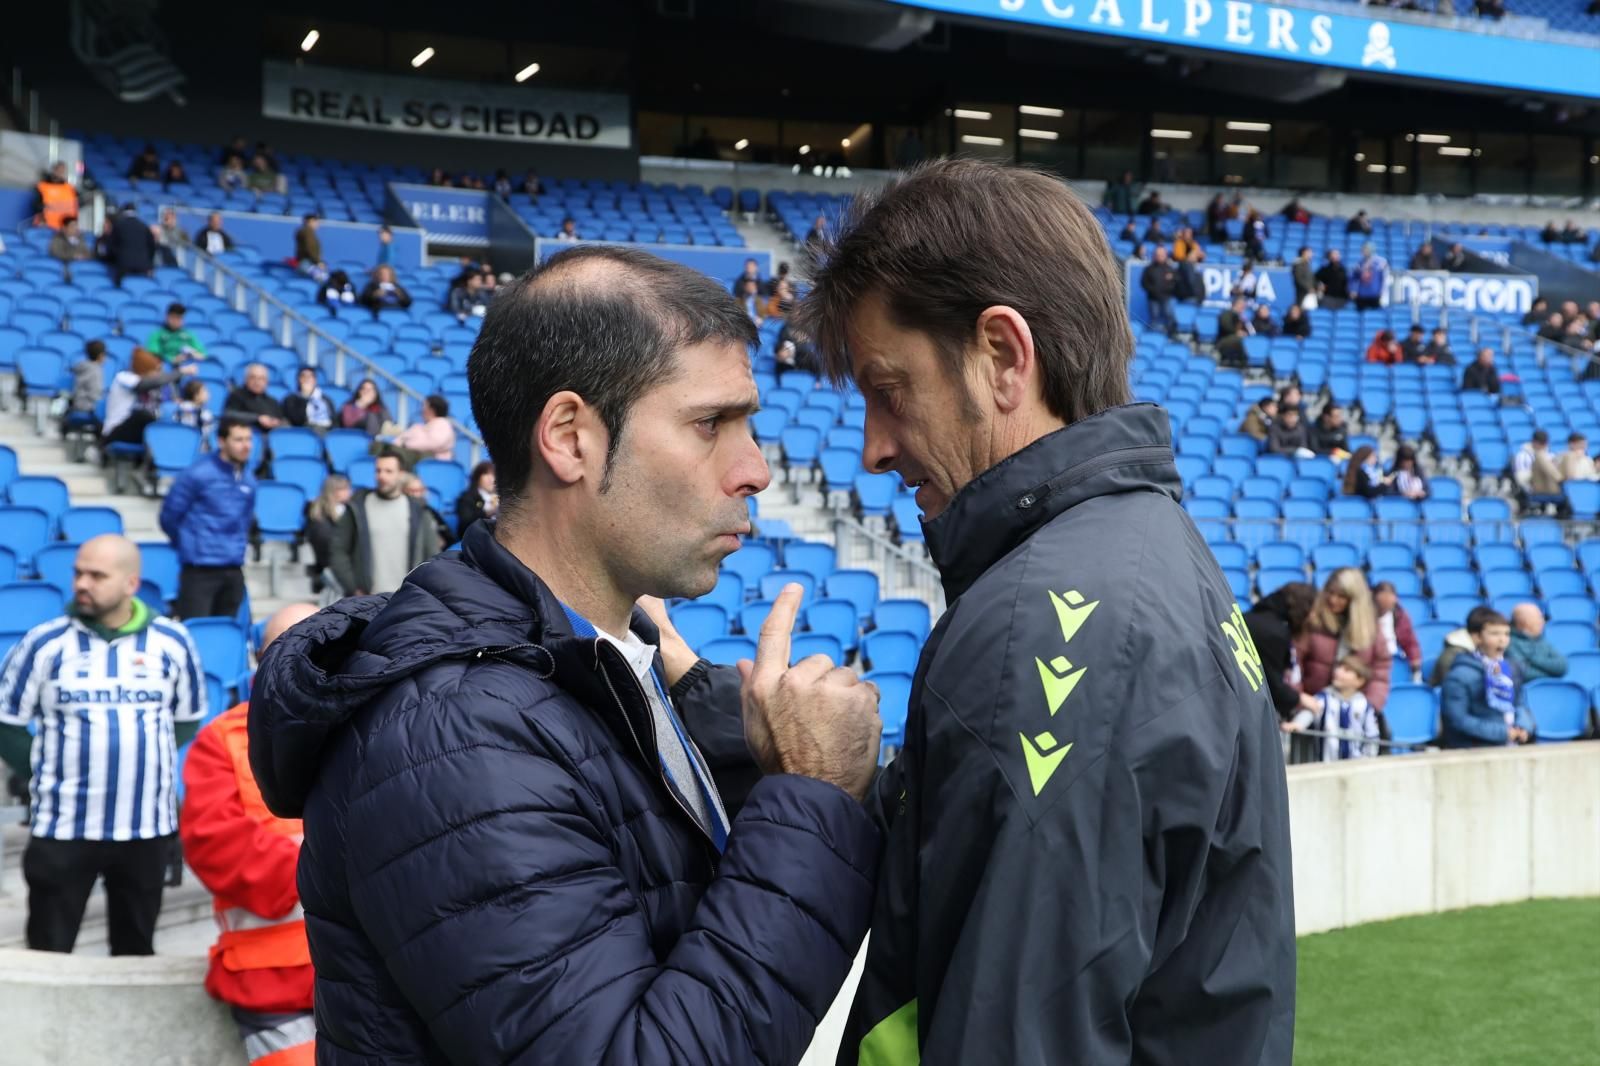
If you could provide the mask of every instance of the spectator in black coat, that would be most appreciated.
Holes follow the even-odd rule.
[[[131,163],[126,175],[129,180],[138,181],[157,181],[161,179],[162,173],[159,158],[153,146],[147,144],[140,153]]]
[[[731,288],[732,295],[739,296],[743,294],[745,282],[752,280],[756,282],[758,294],[764,285],[764,279],[761,277],[758,260],[751,258],[747,258],[744,264],[742,272],[732,281]]]
[[[1456,243],[1451,246],[1442,264],[1443,269],[1450,272],[1461,272],[1466,270],[1468,266],[1467,259],[1467,254],[1462,244]]]
[[[1563,343],[1566,335],[1564,316],[1559,312],[1552,312],[1536,332],[1536,337],[1555,343]]]
[[[1409,262],[1409,269],[1413,270],[1432,271],[1439,270],[1441,265],[1431,241],[1425,241],[1412,256]]]
[[[1326,262],[1315,274],[1320,307],[1335,310],[1345,307],[1349,300],[1349,273],[1342,261],[1341,253],[1336,249],[1330,249],[1326,254]]]
[[[1419,363],[1426,348],[1425,332],[1422,326],[1414,323],[1409,329],[1406,339],[1401,342],[1402,361],[1408,363]]]
[[[1454,366],[1456,361],[1452,351],[1448,343],[1446,331],[1441,328],[1436,328],[1433,332],[1430,340],[1417,361],[1422,365],[1435,365]]]
[[[1524,327],[1533,325],[1546,319],[1550,313],[1548,299],[1544,296],[1536,296],[1532,302],[1529,309],[1521,318],[1521,323]]]
[[[308,365],[301,367],[297,373],[297,389],[285,397],[282,404],[287,422],[293,426],[310,428],[319,432],[324,432],[332,427],[336,413],[331,402],[321,391],[316,368]]]
[[[1373,231],[1373,226],[1364,209],[1359,211],[1348,220],[1345,233],[1350,234],[1372,235]]]
[[[1296,639],[1300,637],[1317,598],[1317,588],[1304,582],[1290,582],[1271,592],[1256,603],[1243,617],[1259,656],[1273,705],[1282,720],[1287,723],[1302,709],[1315,710],[1319,707],[1314,697],[1303,693],[1287,679],[1293,662],[1293,650]]]
[[[1285,314],[1281,329],[1283,336],[1301,339],[1309,338],[1312,334],[1312,328],[1311,319],[1307,316],[1299,305],[1295,304],[1290,307]]]
[[[1307,428],[1303,423],[1298,408],[1280,403],[1278,417],[1269,428],[1265,452],[1292,457],[1309,457],[1313,455],[1310,449]]]
[[[324,583],[324,572],[331,562],[332,543],[334,532],[352,495],[352,488],[348,478],[340,474],[332,474],[325,479],[318,497],[307,504],[304,537],[313,550],[313,560],[306,568],[313,579],[313,590],[320,592]]]
[[[234,242],[230,235],[224,230],[221,212],[211,212],[208,216],[206,225],[194,233],[193,244],[202,251],[215,255],[232,250],[234,246]]]
[[[466,530],[472,523],[482,519],[493,519],[497,517],[499,503],[493,463],[489,461],[483,461],[474,466],[469,476],[467,486],[455,502],[458,538],[465,536]]]
[[[1278,336],[1281,332],[1278,324],[1273,320],[1270,306],[1265,303],[1257,304],[1255,312],[1251,320],[1252,331],[1258,335],[1270,337]]]
[[[1161,199],[1159,192],[1155,190],[1150,190],[1137,206],[1136,213],[1140,215],[1159,215],[1167,210],[1167,206]]]
[[[406,309],[411,305],[412,299],[409,293],[398,281],[391,266],[379,266],[374,271],[372,280],[364,287],[358,301],[363,306],[367,307],[376,319],[384,309]]]
[[[107,256],[114,285],[120,287],[122,278],[131,275],[149,276],[155,262],[157,243],[151,228],[139,218],[136,204],[129,202],[124,205],[111,225],[107,240]]]
[[[1465,371],[1461,387],[1461,391],[1480,391],[1497,395],[1501,390],[1501,384],[1492,349],[1488,347],[1481,347],[1478,352],[1475,360]]]
[[[1248,362],[1243,339],[1254,332],[1246,310],[1247,302],[1244,296],[1235,296],[1231,306],[1219,315],[1217,336],[1215,344],[1221,366],[1233,368],[1244,368]]]
[[[284,424],[286,417],[282,406],[277,399],[268,394],[269,370],[263,363],[253,363],[246,366],[243,384],[230,392],[225,400],[224,418],[243,422],[266,431]]]
[[[1176,325],[1172,310],[1172,302],[1177,282],[1177,273],[1169,260],[1166,247],[1159,245],[1155,248],[1153,261],[1147,266],[1141,279],[1141,287],[1146,295],[1149,308],[1148,326],[1153,329],[1160,329],[1169,335],[1174,332]]]
[[[1348,451],[1348,427],[1344,409],[1337,403],[1330,401],[1323,408],[1309,432],[1311,450],[1319,455],[1339,457]]]

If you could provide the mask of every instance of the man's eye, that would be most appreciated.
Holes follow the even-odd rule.
[[[717,433],[721,420],[720,416],[711,416],[696,423],[697,427],[703,432],[709,435],[714,435]]]

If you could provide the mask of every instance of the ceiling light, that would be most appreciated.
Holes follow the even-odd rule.
[[[983,121],[991,120],[993,116],[991,112],[982,110],[966,109],[957,108],[953,112],[954,117],[961,119],[967,119]]]
[[[318,41],[320,37],[319,31],[315,29],[311,29],[305,36],[300,45],[301,52],[309,52],[315,45]]]
[[[1060,135],[1057,131],[1033,129],[1029,128],[1021,128],[1017,131],[1020,137],[1034,139],[1052,141],[1059,140]]]
[[[1592,155],[1589,159],[1589,163],[1592,165],[1600,165],[1600,155]]]
[[[1229,121],[1225,123],[1225,128],[1230,131],[1243,132],[1269,132],[1272,128],[1272,123],[1244,121]]]
[[[798,154],[803,155],[809,154],[811,147],[808,143],[798,148]]]
[[[1237,144],[1223,144],[1222,151],[1229,154],[1244,154],[1251,155],[1260,154],[1262,150],[1261,146],[1257,145]]]
[[[514,80],[519,83],[524,82],[540,71],[540,64],[534,61],[516,73]]]
[[[742,138],[735,142],[733,146],[735,151],[743,151],[750,144],[748,138]]]
[[[1402,165],[1395,165],[1390,168],[1390,173],[1395,174],[1404,174],[1407,170],[1406,166]]]
[[[413,68],[418,68],[430,60],[435,54],[435,49],[430,46],[426,47],[411,59],[410,63]]]
[[[1021,114],[1041,117],[1064,118],[1065,110],[1058,108],[1030,105],[1020,105],[1018,109]]]
[[[961,139],[963,143],[985,146],[1001,146],[1005,143],[1002,138],[967,134],[963,135]]]
[[[1354,154],[1354,160],[1357,162],[1362,162],[1365,160],[1366,156],[1364,152],[1358,152]]]
[[[1437,149],[1439,155],[1443,156],[1462,157],[1469,157],[1473,154],[1471,148],[1451,146],[1442,146]]]
[[[1420,143],[1429,144],[1446,144],[1450,143],[1451,139],[1449,135],[1424,133],[1420,133],[1415,135],[1415,140]]]
[[[1416,135],[1413,133],[1408,133],[1404,139],[1408,142],[1414,142],[1416,139]]]
[[[1386,173],[1388,170],[1387,166],[1380,164],[1369,164],[1365,167],[1367,172],[1377,174]]]
[[[850,148],[852,143],[850,137],[841,138],[841,147],[846,149]]]
[[[1190,140],[1193,136],[1193,132],[1188,130],[1154,128],[1149,131],[1152,138],[1163,139]]]

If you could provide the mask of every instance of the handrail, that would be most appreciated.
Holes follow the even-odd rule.
[[[839,566],[847,568],[865,564],[871,565],[883,575],[883,598],[910,597],[928,602],[935,620],[946,608],[943,587],[939,572],[926,557],[916,554],[847,515],[834,515],[834,539]]]
[[[402,425],[410,425],[408,406],[414,401],[419,409],[425,397],[376,364],[372,360],[321,329],[264,288],[185,240],[176,249],[180,264],[189,259],[188,269],[195,280],[209,285],[215,295],[227,299],[235,310],[249,314],[250,298],[255,300],[254,321],[259,328],[273,332],[272,313],[278,316],[276,334],[282,346],[293,348],[294,330],[299,328],[305,336],[304,358],[310,366],[321,367],[321,346],[326,345],[333,354],[332,383],[345,388],[347,384],[347,363],[352,360],[359,364],[363,374],[377,378],[395,390],[398,400],[395,421]],[[457,419],[450,418],[457,434],[471,443],[471,463],[475,465],[484,455],[484,444],[480,436]],[[232,286],[231,296],[227,290],[230,282]]]
[[[1318,730],[1311,727],[1284,733],[1285,738],[1301,736],[1328,739],[1335,739],[1374,745],[1380,748],[1399,748],[1408,750],[1433,751],[1440,750],[1436,745],[1407,743],[1366,736],[1355,732],[1335,730]]]

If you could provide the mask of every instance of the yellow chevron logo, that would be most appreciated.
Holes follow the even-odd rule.
[[[1069,590],[1062,594],[1049,592],[1052,604],[1056,612],[1060,625],[1064,642],[1070,643],[1075,635],[1097,606],[1100,601],[1085,602],[1084,597],[1075,590]]]
[[[1018,733],[1034,793],[1038,796],[1072,748],[1071,742],[1062,746],[1048,730],[1031,739],[1024,734]]]
[[[1048,663],[1036,657],[1036,663],[1043,688],[1046,696],[1049,713],[1054,716],[1086,672],[1086,668],[1073,669],[1073,664],[1064,656],[1057,656]]]

